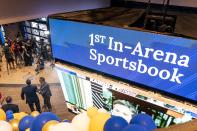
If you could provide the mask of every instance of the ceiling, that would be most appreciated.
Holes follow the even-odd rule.
[[[50,14],[65,12],[67,12],[79,10],[92,9],[97,8],[106,7],[110,6],[110,0],[17,0],[17,3],[12,1],[13,0],[0,0],[0,25],[5,24],[17,22],[27,20],[44,17],[48,16]],[[197,7],[197,3],[196,0],[171,0],[170,3],[172,5],[182,6],[191,7]],[[164,0],[151,0],[152,3],[157,3],[161,4]],[[127,1],[147,2],[149,0],[124,0]]]
[[[104,7],[108,7],[110,4],[110,0],[19,0],[15,1],[11,0],[0,0],[0,25],[5,24],[17,22],[27,20],[44,17],[48,16],[50,14],[65,12],[67,12],[79,10],[91,9]]]
[[[197,7],[197,0],[170,0],[170,5],[182,6],[189,7]],[[164,0],[155,0],[151,0],[151,3],[162,4]],[[132,1],[143,2],[147,2],[150,0],[124,0],[127,1]],[[165,0],[166,1],[168,0]]]

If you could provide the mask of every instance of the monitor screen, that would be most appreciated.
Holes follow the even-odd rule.
[[[54,57],[58,59],[94,70],[133,82],[143,85],[148,88],[154,89],[185,98],[188,100],[197,101],[197,55],[197,41],[195,40],[178,37],[164,35],[145,32],[98,25],[64,20],[53,19],[49,19],[51,38],[52,48]]]
[[[116,83],[110,84],[104,80],[98,80],[94,78],[84,75],[78,73],[78,71],[73,71],[61,65],[56,65],[55,69],[56,69],[61,85],[65,99],[66,103],[68,109],[71,113],[78,114],[85,111],[90,107],[94,106],[100,110],[108,112],[116,116],[120,116],[129,122],[133,116],[139,113],[149,113],[149,115],[153,116],[154,120],[158,127],[165,127],[173,123],[175,119],[178,122],[183,119],[176,119],[172,116],[168,115],[166,112],[167,108],[176,112],[182,113],[189,112],[178,107],[169,105],[157,100],[144,96],[115,84]]]
[[[111,110],[112,106],[112,93],[109,91],[110,85],[104,84],[106,83],[99,82],[96,80],[92,78],[87,77],[68,70],[64,68],[60,68],[56,67],[57,73],[60,80],[61,85],[64,95],[66,102],[68,102],[68,108],[70,107],[72,111],[72,108],[73,106],[77,107],[83,110],[88,110],[86,109],[93,106],[98,108],[103,108],[109,111]],[[73,110],[73,113],[77,113],[78,112],[74,112]]]

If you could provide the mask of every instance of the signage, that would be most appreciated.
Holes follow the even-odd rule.
[[[195,40],[188,39],[177,37],[138,31],[124,29],[99,25],[76,22],[64,20],[49,19],[53,54],[55,58],[59,59],[108,74],[153,88],[192,100],[197,101],[197,41]]]

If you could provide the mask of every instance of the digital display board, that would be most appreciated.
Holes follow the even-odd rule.
[[[56,66],[56,70],[60,81],[63,92],[66,102],[75,105],[80,108],[83,109],[88,110],[86,109],[93,106],[99,108],[97,109],[103,108],[109,111],[112,109],[112,93],[107,89],[109,89],[111,85],[108,85],[102,82],[98,82],[98,81],[92,78],[79,74],[75,72],[69,71],[68,69],[61,67]]]
[[[140,84],[178,96],[195,101],[197,101],[197,41],[195,40],[187,39],[179,37],[169,36],[138,31],[105,26],[71,21],[55,19],[49,19],[52,48],[54,57],[58,59],[62,60],[98,71]]]

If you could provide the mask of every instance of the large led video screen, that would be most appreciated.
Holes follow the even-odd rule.
[[[172,94],[183,97],[189,100],[197,101],[197,41],[195,40],[178,37],[164,35],[138,31],[118,28],[99,25],[56,19],[49,19],[52,48],[54,57],[61,60],[85,67],[130,81]]]
[[[104,111],[116,116],[120,116],[129,122],[133,116],[139,113],[152,113],[148,115],[150,115],[153,117],[155,122],[158,127],[165,127],[174,122],[175,121],[180,123],[182,119],[175,119],[175,117],[165,114],[165,110],[169,109],[177,112],[186,112],[185,110],[178,107],[172,106],[170,107],[169,105],[157,100],[154,100],[145,96],[139,94],[130,90],[121,87],[121,86],[109,83],[104,80],[101,81],[86,75],[79,74],[77,70],[73,71],[61,65],[56,65],[55,69],[56,69],[61,85],[62,89],[65,99],[68,111],[74,114],[78,114],[82,112],[86,111],[86,109],[93,106],[97,108],[101,111]],[[188,117],[191,119],[193,116]],[[157,105],[157,107],[154,106]]]

